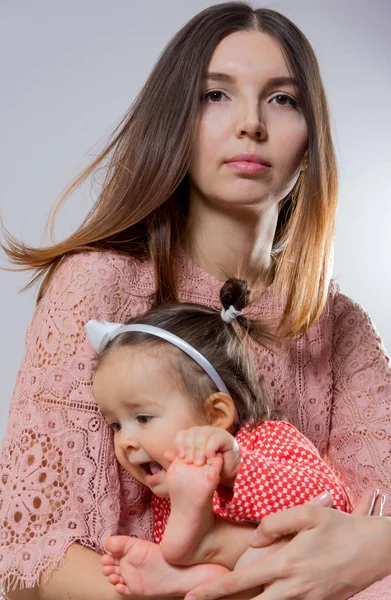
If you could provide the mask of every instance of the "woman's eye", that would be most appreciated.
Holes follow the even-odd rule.
[[[219,103],[223,98],[224,96],[225,100],[227,98],[226,94],[220,91],[216,90],[212,90],[204,94],[203,98],[204,102],[213,103]]]
[[[138,423],[143,424],[145,424],[149,422],[153,417],[149,415],[137,415],[136,419]]]
[[[279,94],[272,98],[271,103],[275,103],[279,105],[280,106],[289,106],[296,107],[297,105],[297,101],[293,98],[290,96],[286,94]]]
[[[116,422],[111,422],[113,423],[109,423],[109,426],[114,430],[112,431],[117,432],[121,430],[121,426],[120,423]]]

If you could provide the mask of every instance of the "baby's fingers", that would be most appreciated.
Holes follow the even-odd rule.
[[[175,439],[174,440],[174,444],[177,458],[184,459],[186,455],[186,436],[188,432],[188,430],[180,430],[176,435]]]
[[[177,456],[176,452],[172,450],[168,450],[164,452],[164,456],[167,461],[171,464],[175,459]]]
[[[175,440],[175,445],[178,458],[183,459],[189,464],[194,463],[198,465],[202,465],[205,464],[205,454],[204,450],[205,442],[205,438],[201,428],[197,427],[194,427],[187,430],[182,430],[177,433]]]
[[[199,466],[203,466],[206,462],[206,457],[205,450],[206,444],[210,434],[208,427],[200,427],[192,429],[194,435],[193,442],[192,455],[186,457],[186,460],[193,461],[195,465]]]
[[[205,447],[205,452],[207,459],[208,464],[211,464],[212,459],[216,456],[218,452],[225,449],[224,444],[223,433],[227,433],[223,430],[220,432],[218,431],[214,433],[207,439]]]
[[[223,465],[223,459],[220,453],[208,461],[208,465],[204,468],[208,468],[208,479],[211,481],[219,481]]]

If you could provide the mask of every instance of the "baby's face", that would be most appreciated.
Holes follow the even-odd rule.
[[[196,410],[192,402],[184,393],[163,348],[155,349],[140,347],[115,347],[102,362],[96,372],[93,385],[94,396],[106,421],[114,431],[115,454],[120,464],[138,480],[149,487],[157,496],[168,497],[165,475],[169,464],[164,455],[165,451],[174,449],[174,441],[177,431],[199,425],[206,425],[207,421]]]

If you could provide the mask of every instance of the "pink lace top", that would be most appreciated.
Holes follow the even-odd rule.
[[[119,467],[114,456],[110,429],[105,424],[94,401],[91,387],[94,365],[94,352],[85,336],[83,325],[92,318],[121,322],[145,311],[149,306],[154,284],[152,265],[138,263],[131,258],[109,252],[105,253],[82,253],[65,258],[60,265],[27,330],[25,352],[12,399],[8,427],[2,447],[0,482],[0,580],[7,578],[8,585],[34,586],[41,572],[46,572],[59,563],[69,545],[78,542],[101,553],[103,540],[110,534],[123,533],[152,539],[152,514],[147,491]],[[368,486],[378,486],[391,493],[391,371],[387,354],[368,317],[360,307],[345,296],[333,284],[322,317],[302,338],[284,342],[276,355],[258,345],[255,350],[260,377],[276,405],[282,408],[291,422],[307,436],[334,468],[347,488],[353,504]],[[176,263],[180,300],[206,304],[218,308],[220,282],[203,272],[182,255]],[[271,322],[278,318],[278,309],[272,302],[272,289],[268,288],[249,310],[249,316]],[[383,579],[359,596],[367,599],[391,597],[391,584]]]

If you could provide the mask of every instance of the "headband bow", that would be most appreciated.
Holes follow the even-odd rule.
[[[99,354],[111,340],[115,338],[121,331],[120,331],[123,326],[122,324],[112,323],[105,321],[91,320],[85,325],[85,329],[90,342],[95,351]]]

